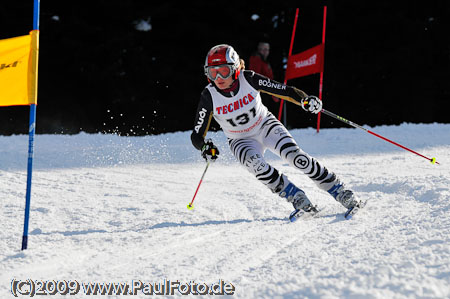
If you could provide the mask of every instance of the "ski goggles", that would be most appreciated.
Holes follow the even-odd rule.
[[[207,67],[205,72],[207,76],[210,80],[215,81],[219,75],[222,79],[228,79],[232,74],[232,69],[230,65],[226,64],[222,65],[216,66],[211,66]]]

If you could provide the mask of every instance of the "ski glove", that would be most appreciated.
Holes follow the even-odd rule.
[[[314,96],[307,96],[307,97],[302,99],[301,101],[301,105],[304,110],[312,113],[317,114],[322,110],[322,102],[318,97]]]
[[[214,161],[218,158],[219,152],[218,148],[214,145],[211,139],[207,139],[204,144],[201,151],[202,155],[203,158],[208,162],[216,162]]]

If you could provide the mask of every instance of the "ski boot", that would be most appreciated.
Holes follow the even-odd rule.
[[[312,215],[316,214],[318,211],[316,207],[312,205],[312,204],[305,194],[303,190],[300,189],[290,182],[279,194],[282,197],[286,198],[288,202],[292,203],[295,210],[290,214],[289,218],[292,223],[298,218],[304,214],[309,213]]]
[[[366,202],[357,199],[354,194],[352,190],[346,189],[343,183],[338,183],[331,188],[328,192],[331,195],[335,198],[335,200],[342,204],[348,210],[344,215],[346,219],[350,219],[357,211],[365,206]]]

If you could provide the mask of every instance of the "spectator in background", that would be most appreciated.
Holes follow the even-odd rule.
[[[255,71],[255,72],[267,77],[270,79],[274,79],[273,72],[271,67],[267,59],[270,51],[270,44],[266,42],[259,42],[257,47],[257,51],[253,53],[250,57],[249,62],[249,69]]]
[[[269,55],[270,51],[270,44],[266,42],[259,42],[257,46],[257,51],[253,53],[250,57],[249,62],[249,70],[252,70],[262,75],[267,77],[272,80],[274,78],[272,69],[267,59]],[[277,104],[280,100],[277,97],[268,95],[263,93],[262,98],[266,104],[269,110],[276,115],[278,114],[279,105]],[[270,97],[272,100],[271,102]]]

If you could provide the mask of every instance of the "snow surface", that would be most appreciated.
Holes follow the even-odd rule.
[[[205,166],[197,151],[190,144],[189,131],[147,137],[121,137],[113,135],[36,135],[30,225],[29,250],[20,251],[23,226],[26,181],[27,135],[0,137],[0,298],[10,298],[11,279],[56,280],[76,280],[80,282],[130,282],[134,280],[161,283],[165,280],[214,284],[220,280],[233,284],[236,298],[450,298],[450,124],[403,124],[399,126],[381,126],[372,130],[425,155],[436,158],[442,165],[433,165],[426,160],[357,129],[324,129],[317,135],[314,129],[298,129],[291,132],[302,148],[338,174],[361,197],[369,200],[366,208],[349,221],[343,218],[344,209],[327,194],[317,188],[305,175],[285,165],[271,153],[266,154],[267,160],[305,190],[310,199],[322,208],[321,217],[289,223],[287,217],[292,209],[291,205],[274,195],[235,161],[226,145],[226,139],[221,132],[209,134],[221,149],[220,159],[209,168],[191,211],[185,207],[191,200]],[[81,291],[74,298],[87,298]],[[147,297],[141,294],[129,298]]]

